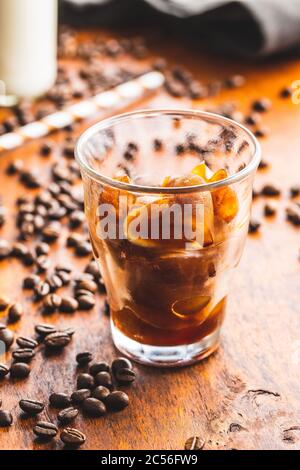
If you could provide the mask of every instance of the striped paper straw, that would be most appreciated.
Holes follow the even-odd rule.
[[[39,120],[18,128],[16,131],[0,136],[0,151],[10,150],[15,148],[30,140],[43,137],[56,130],[62,129],[77,121],[85,119],[94,116],[100,112],[104,115],[128,105],[144,97],[150,92],[155,90],[162,86],[164,82],[164,77],[160,72],[152,71],[132,80],[123,83],[108,91],[102,92],[91,98],[79,102],[68,107],[64,110],[53,113]]]

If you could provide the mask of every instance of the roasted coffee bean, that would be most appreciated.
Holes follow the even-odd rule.
[[[294,186],[290,188],[290,196],[291,198],[295,198],[299,196],[300,194],[300,186]]]
[[[69,247],[76,247],[83,242],[84,242],[84,238],[82,235],[75,232],[76,233],[71,233],[67,238],[66,245]]]
[[[293,93],[293,89],[291,87],[287,86],[287,87],[282,88],[279,93],[279,97],[284,98],[282,99],[289,98],[291,97]]]
[[[67,328],[62,330],[61,331],[65,333],[71,337],[75,334],[75,329],[71,327]]]
[[[106,387],[102,386],[98,386],[93,390],[92,395],[93,397],[99,400],[104,401],[109,396],[110,392],[110,390]]]
[[[15,362],[25,362],[25,363],[29,362],[33,359],[35,355],[35,351],[33,349],[29,348],[20,348],[18,349],[17,349],[12,352],[12,356]]]
[[[91,274],[96,280],[100,278],[100,272],[96,261],[95,260],[91,260],[87,265],[85,269],[85,273]]]
[[[40,154],[43,156],[49,156],[52,151],[52,147],[51,143],[47,142],[46,142],[42,144],[40,148]]]
[[[96,302],[95,298],[93,296],[89,295],[82,295],[77,298],[79,307],[79,310],[89,310],[93,308],[95,306]]]
[[[97,417],[103,416],[106,412],[106,408],[103,402],[95,398],[91,397],[84,400],[82,405],[83,409],[87,414],[92,416]]]
[[[37,257],[36,261],[36,265],[38,273],[44,273],[48,271],[51,265],[51,262],[48,256],[46,255],[41,255]]]
[[[236,74],[229,77],[224,81],[224,86],[227,88],[239,88],[245,85],[246,80],[244,76]]]
[[[88,388],[89,389],[93,389],[95,386],[95,381],[93,376],[89,374],[85,373],[80,373],[77,378],[77,389],[84,389]]]
[[[92,353],[88,352],[84,352],[77,354],[76,358],[76,362],[80,365],[85,365],[92,361],[93,357]]]
[[[78,413],[78,409],[77,409],[73,407],[69,407],[60,411],[58,414],[58,420],[62,423],[68,423],[75,419],[77,417]]]
[[[66,313],[74,313],[78,308],[78,303],[76,299],[72,297],[68,296],[64,297],[62,297],[61,302],[60,308],[59,308],[61,312]]]
[[[264,209],[264,214],[266,217],[270,217],[276,214],[277,210],[275,206],[269,203],[267,204],[265,204]]]
[[[0,363],[0,379],[4,378],[9,372],[9,368],[5,365]]]
[[[16,378],[20,379],[28,377],[30,373],[30,368],[28,364],[23,362],[19,362],[17,363],[13,363],[10,368],[10,375],[12,378]]]
[[[76,284],[76,288],[86,290],[93,293],[96,293],[98,288],[97,284],[95,281],[87,279],[85,279],[78,281]]]
[[[11,252],[11,248],[9,244],[6,240],[0,239],[0,260],[2,260],[10,256]]]
[[[245,121],[246,124],[253,126],[258,125],[261,121],[261,114],[256,112],[252,112],[250,115],[246,116]]]
[[[6,310],[10,303],[10,301],[8,297],[2,296],[0,298],[0,312],[4,311],[5,310]]]
[[[38,335],[42,337],[46,337],[48,335],[57,331],[57,329],[54,325],[46,324],[38,324],[35,326],[35,330]]]
[[[75,296],[78,301],[81,296],[88,296],[93,299],[94,299],[94,294],[89,291],[82,289],[78,289],[78,290],[76,289],[74,293]]]
[[[99,385],[104,386],[108,388],[112,388],[112,381],[110,373],[104,371],[96,374],[95,379],[96,386],[97,385]]]
[[[89,369],[89,373],[94,376],[98,374],[100,372],[109,372],[110,368],[108,363],[106,362],[99,362],[91,365],[90,365]]]
[[[49,401],[52,407],[53,406],[55,408],[66,408],[70,406],[71,404],[71,400],[69,396],[67,394],[63,393],[52,393],[49,397]]]
[[[268,184],[264,186],[263,187],[261,191],[261,195],[266,196],[272,197],[276,197],[280,195],[281,193],[280,189],[279,189],[273,185],[269,184]]]
[[[83,433],[76,429],[72,428],[66,428],[61,432],[60,437],[61,441],[68,446],[74,447],[78,447],[84,444],[86,440],[86,436]]]
[[[31,169],[33,170],[28,170],[22,171],[21,170],[19,179],[22,184],[27,188],[32,189],[40,188],[42,185],[39,176],[39,174],[36,169]]]
[[[205,440],[197,436],[196,436],[188,439],[185,444],[185,450],[201,450],[203,449],[205,444]]]
[[[42,281],[34,288],[34,292],[38,300],[39,299],[40,299],[47,296],[50,292],[50,286],[48,282],[44,281]]]
[[[49,312],[51,312],[50,313],[55,311],[60,307],[61,303],[61,298],[59,295],[55,294],[48,294],[46,298],[44,300],[43,305],[44,311]]]
[[[256,100],[252,103],[252,107],[254,111],[261,112],[265,112],[271,109],[272,103],[268,98],[262,98],[257,100]]]
[[[78,244],[75,249],[75,254],[80,257],[82,257],[87,256],[92,254],[92,248],[90,243],[88,242],[83,242],[79,244]]]
[[[8,319],[9,323],[14,323],[20,320],[23,314],[23,307],[20,303],[16,303],[12,305],[11,305],[8,311]]]
[[[267,136],[270,133],[269,128],[268,128],[265,126],[260,126],[260,127],[254,130],[254,135],[258,138],[263,138]]]
[[[22,171],[24,164],[23,160],[19,159],[16,159],[9,163],[7,167],[6,168],[6,174],[9,175],[14,175]]]
[[[5,345],[7,350],[10,348],[13,343],[14,339],[14,335],[13,332],[4,325],[2,324],[0,324],[0,342],[3,342]]]
[[[266,160],[262,159],[261,160],[258,167],[260,169],[265,169],[269,167],[269,163]]]
[[[129,403],[129,398],[127,394],[125,392],[121,391],[114,391],[107,397],[105,402],[108,408],[112,411],[120,411],[127,407]]]
[[[11,426],[13,422],[13,418],[11,413],[8,411],[4,410],[0,410],[0,427],[6,427]]]
[[[85,216],[83,212],[78,210],[74,210],[70,215],[69,219],[69,223],[71,228],[76,228],[81,226],[85,220]]]
[[[155,138],[153,141],[153,147],[155,151],[159,151],[162,150],[163,146],[163,143],[161,139]]]
[[[128,384],[134,382],[136,378],[136,375],[134,371],[128,368],[124,368],[117,370],[115,373],[115,377],[118,382],[122,384]]]
[[[19,258],[22,258],[28,255],[29,250],[28,250],[27,246],[20,242],[17,242],[13,244],[12,249],[12,256]]]
[[[29,399],[21,399],[19,403],[21,410],[30,415],[36,415],[40,413],[44,410],[45,406],[44,403],[35,400]]]
[[[34,289],[41,281],[40,277],[38,275],[32,274],[23,279],[23,288],[26,289]]]
[[[112,372],[115,374],[119,371],[123,369],[132,369],[132,364],[130,360],[124,357],[120,357],[112,361]]]
[[[80,389],[78,390],[73,392],[71,396],[71,399],[73,403],[78,404],[82,403],[83,401],[91,396],[91,390],[89,389]]]
[[[34,349],[38,346],[38,342],[31,338],[21,336],[19,337],[18,337],[16,341],[19,347],[21,348],[25,348]]]
[[[59,238],[62,228],[60,223],[56,221],[52,221],[54,222],[49,222],[47,226],[43,228],[42,233],[42,235],[46,242],[51,243],[55,241]]]
[[[251,221],[250,219],[248,231],[250,233],[255,233],[259,231],[261,224],[260,222],[252,219]]]
[[[286,209],[286,214],[287,220],[293,224],[295,226],[299,226],[300,224],[300,206],[295,204],[293,205],[292,205]]]
[[[58,430],[57,426],[53,423],[45,421],[38,421],[34,427],[33,426],[33,431],[36,436],[42,439],[50,439],[54,438],[57,434]]]
[[[65,271],[58,271],[57,274],[61,280],[62,281],[62,285],[65,286],[69,284],[71,280],[71,275]]]
[[[37,256],[46,255],[48,255],[50,251],[49,245],[48,244],[44,242],[39,242],[35,247],[35,251]]]
[[[57,265],[56,265],[55,269],[57,273],[64,272],[68,273],[69,275],[73,270],[74,269],[70,266],[66,264],[59,264]]]
[[[47,348],[52,349],[61,349],[68,345],[69,344],[71,339],[70,335],[65,332],[56,331],[58,332],[51,333],[44,338],[44,343]]]

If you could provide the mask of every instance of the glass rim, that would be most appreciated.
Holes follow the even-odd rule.
[[[118,189],[136,193],[159,194],[190,193],[208,191],[233,184],[244,179],[257,169],[261,158],[261,147],[258,141],[252,132],[247,128],[241,124],[231,119],[218,114],[199,110],[187,109],[178,109],[152,108],[132,111],[112,116],[104,119],[91,126],[83,132],[76,142],[75,151],[75,157],[81,169],[85,172],[92,178],[97,181]],[[86,161],[84,157],[84,147],[88,140],[99,131],[109,128],[113,125],[132,118],[153,117],[161,115],[172,115],[184,118],[187,117],[201,118],[208,121],[217,121],[222,122],[228,125],[232,125],[242,130],[253,144],[254,152],[250,161],[245,167],[236,173],[218,181],[205,183],[200,185],[175,187],[164,187],[140,185],[119,181],[105,175],[94,169]]]

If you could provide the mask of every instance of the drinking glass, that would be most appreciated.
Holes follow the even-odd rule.
[[[216,350],[224,317],[232,272],[239,262],[247,235],[254,177],[260,158],[260,147],[252,133],[240,124],[221,116],[200,111],[155,109],[128,113],[103,120],[84,132],[77,143],[76,157],[81,169],[85,195],[85,209],[93,250],[106,286],[111,315],[111,328],[114,344],[124,354],[141,363],[159,366],[174,366],[196,362]]]

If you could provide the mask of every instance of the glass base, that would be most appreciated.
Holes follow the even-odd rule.
[[[116,347],[122,354],[139,363],[146,365],[157,367],[176,367],[183,366],[195,363],[207,357],[217,349],[219,344],[220,329],[217,330],[204,338],[200,341],[189,345],[175,346],[153,346],[139,343],[126,336],[117,329],[111,321],[111,328],[113,340]]]

